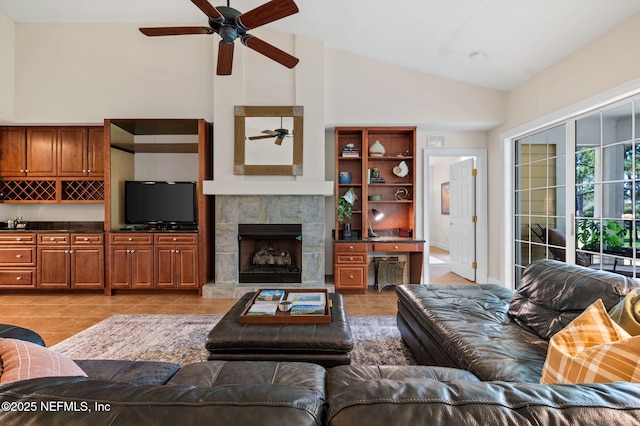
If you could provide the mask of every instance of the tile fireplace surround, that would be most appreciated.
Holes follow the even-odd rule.
[[[240,284],[238,277],[238,224],[302,224],[302,282],[282,285],[288,287],[325,287],[325,197],[321,195],[216,195],[215,206],[215,283],[208,283],[203,288],[203,298],[237,298],[246,292],[265,285],[255,284]],[[274,283],[267,286],[275,287]]]

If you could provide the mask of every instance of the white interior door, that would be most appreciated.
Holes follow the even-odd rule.
[[[476,222],[475,201],[475,190],[474,159],[471,158],[450,166],[450,266],[452,272],[475,283],[476,277],[476,239],[475,226]]]

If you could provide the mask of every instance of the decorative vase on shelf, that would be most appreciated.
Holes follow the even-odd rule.
[[[383,156],[385,153],[385,149],[383,145],[381,144],[379,140],[376,140],[369,148],[369,155],[372,156]]]
[[[351,239],[352,234],[351,233],[351,225],[350,223],[346,223],[344,224],[343,233],[343,238],[346,239]]]
[[[352,180],[352,173],[347,171],[348,172],[339,172],[339,177],[338,175],[339,183],[342,184],[350,184]]]

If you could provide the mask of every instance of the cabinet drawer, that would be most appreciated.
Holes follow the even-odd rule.
[[[366,274],[366,267],[353,267],[351,266],[345,267],[337,266],[337,276],[338,278],[335,283],[337,289],[350,288],[366,288],[366,280],[365,282]]]
[[[352,254],[354,255],[346,254],[338,254],[336,260],[337,263],[344,264],[366,264],[366,259],[367,259],[366,255],[360,254]]]
[[[345,252],[356,253],[354,252],[367,253],[367,243],[334,243],[334,252]]]
[[[197,234],[154,234],[154,240],[155,244],[197,244]]]
[[[13,266],[36,266],[36,251],[35,247],[0,247],[0,267]]]
[[[117,234],[111,234],[110,239],[111,244],[116,245],[146,244],[153,244],[153,234],[129,234],[125,233]]]
[[[36,271],[34,268],[25,268],[23,269],[16,269],[12,270],[8,269],[0,269],[0,288],[36,288],[36,279],[35,281]]]
[[[103,245],[103,234],[71,234],[71,245]]]
[[[38,245],[70,245],[70,235],[67,233],[45,233],[43,234],[37,234]]]
[[[374,251],[379,252],[423,252],[423,243],[404,243],[400,242],[396,243],[391,242],[385,243],[380,243],[376,242],[374,245]]]
[[[36,233],[24,233],[10,234],[0,233],[0,245],[13,245],[32,244],[36,243]]]

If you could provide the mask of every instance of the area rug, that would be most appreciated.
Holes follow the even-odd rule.
[[[205,345],[208,334],[222,316],[218,315],[172,315],[142,314],[136,315],[116,314],[51,347],[55,351],[62,353],[73,359],[114,359],[162,361],[184,364],[208,360]],[[396,326],[395,317],[373,316],[349,316],[354,342],[352,357],[352,364],[387,365],[417,365],[416,361],[409,349],[403,341]]]

